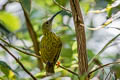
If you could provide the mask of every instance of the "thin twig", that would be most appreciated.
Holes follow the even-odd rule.
[[[107,11],[120,5],[120,1],[119,0],[115,0],[114,4],[113,2],[110,6],[108,6],[105,8],[101,10],[89,11],[89,13],[102,13]]]
[[[116,27],[108,27],[106,28],[111,28],[115,29],[120,30],[120,28]]]
[[[55,1],[57,0],[53,0],[54,3],[58,6],[66,11],[70,12],[71,14],[72,12],[70,10],[65,8],[65,7],[61,5],[57,2]]]
[[[103,48],[99,51],[97,55],[96,55],[90,60],[88,65],[90,66],[94,59],[95,59],[107,48],[109,44],[111,44],[116,38],[120,36],[120,34],[118,34],[118,35],[111,39]]]
[[[16,38],[21,41],[25,48],[29,48],[28,47],[24,41],[25,40],[19,39],[18,39],[16,35]]]
[[[120,42],[115,42],[117,43],[112,44],[109,46],[107,48],[115,46],[120,44]]]
[[[0,46],[12,56],[16,61],[23,69],[26,73],[29,73],[27,74],[31,76],[33,80],[37,80],[25,67],[24,66],[12,53],[4,46],[0,43]]]
[[[59,66],[59,67],[75,75],[79,78],[80,78],[78,74],[64,67],[60,65]],[[57,64],[56,63],[56,65],[57,65]]]
[[[105,78],[105,80],[107,80],[107,79],[111,73],[111,71],[109,71],[109,72]]]
[[[114,63],[109,63],[101,66],[95,69],[88,73],[88,75],[89,75],[96,71],[100,69],[108,66],[114,64],[119,64],[120,62],[112,62]]]
[[[12,45],[7,42],[0,37],[0,40],[6,44],[10,47],[11,47],[22,53],[26,54],[27,55],[33,56],[38,58],[42,58],[40,56],[33,54],[29,53],[19,49]]]
[[[115,73],[113,73],[115,78],[114,80],[117,80],[117,74]]]
[[[101,25],[97,27],[93,28],[87,28],[90,30],[98,30],[104,28],[115,20],[119,18],[120,16],[120,11],[118,11],[118,12],[108,19]]]

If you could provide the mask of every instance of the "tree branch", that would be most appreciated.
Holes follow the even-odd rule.
[[[114,63],[109,63],[101,66],[95,69],[88,73],[89,77],[90,75],[91,74],[96,71],[100,69],[108,66],[114,64],[119,64],[120,62],[112,62]]]
[[[118,11],[118,12],[108,19],[101,25],[97,27],[93,28],[87,28],[90,30],[98,30],[104,28],[115,20],[119,18],[120,16],[120,11]],[[110,27],[109,26],[109,28],[110,28]]]
[[[69,9],[67,9],[63,6],[56,2],[56,0],[53,0],[54,3],[58,6],[64,10],[69,12],[72,13]]]
[[[79,78],[80,78],[78,74],[62,66],[60,64],[59,67],[73,74],[74,75],[75,75]],[[57,64],[56,63],[56,65],[57,65]]]
[[[70,0],[70,4],[71,8],[74,21],[76,34],[77,42],[78,57],[78,59],[79,63],[78,61],[79,67],[79,75],[83,75],[88,72],[88,62],[86,50],[86,40],[85,33],[84,24],[81,11],[79,3],[79,0]]]
[[[4,43],[10,47],[11,47],[18,51],[27,55],[33,56],[38,58],[42,58],[40,56],[26,52],[20,49],[19,49],[12,45],[7,42],[0,37],[0,40],[4,42]]]
[[[21,4],[24,14],[27,25],[27,28],[28,30],[33,43],[35,54],[36,52],[36,55],[40,56],[39,50],[40,52],[39,43],[37,39],[37,36],[33,28],[32,23],[31,23],[28,15],[26,11],[22,5],[21,1],[20,4]],[[38,62],[40,70],[43,70],[43,63],[41,59],[42,58],[37,58],[38,60]]]
[[[12,56],[16,61],[23,69],[27,74],[31,76],[33,80],[37,80],[25,67],[24,66],[12,53],[4,46],[0,43],[0,46]]]
[[[107,48],[109,44],[113,42],[119,35],[120,37],[120,34],[119,34],[113,38],[101,49],[98,53],[98,54],[93,57],[89,62],[89,67],[91,65],[94,60],[95,59]]]
[[[120,5],[120,4],[119,0],[115,0],[114,2],[105,8],[101,10],[89,11],[89,13],[102,13],[107,11]]]

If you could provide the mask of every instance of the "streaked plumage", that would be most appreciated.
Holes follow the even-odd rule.
[[[62,42],[59,37],[60,36],[58,36],[54,33],[52,31],[52,21],[56,15],[60,13],[60,11],[58,12],[54,15],[53,16],[52,18],[45,22],[42,26],[43,35],[40,45],[40,53],[43,61],[46,65],[46,75],[50,75],[54,73],[54,67],[59,57],[61,50],[62,46]]]
[[[59,37],[58,36],[57,37],[55,33],[51,32],[47,32],[43,37],[41,41],[40,48],[41,52],[41,56],[45,64],[46,63],[47,65],[47,62],[54,63],[55,64],[57,60],[61,50],[62,44],[62,43]]]

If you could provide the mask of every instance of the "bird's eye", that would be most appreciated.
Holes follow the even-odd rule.
[[[48,22],[45,23],[48,24]]]

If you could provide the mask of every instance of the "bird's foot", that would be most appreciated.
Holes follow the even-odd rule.
[[[57,68],[60,66],[60,62],[59,60],[56,64]]]

